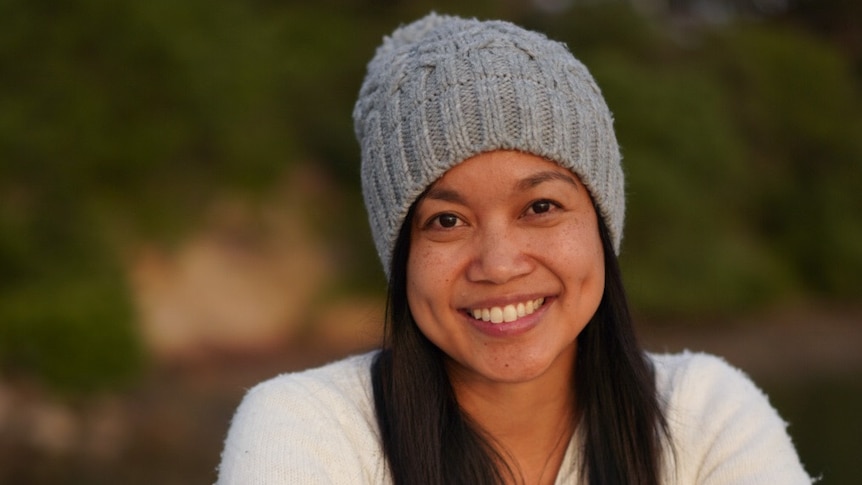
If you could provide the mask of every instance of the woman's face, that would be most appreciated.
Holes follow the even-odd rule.
[[[593,316],[603,295],[604,279],[603,253],[596,214],[587,190],[570,171],[539,157],[514,151],[496,151],[478,155],[459,164],[434,183],[417,205],[411,225],[411,245],[407,268],[407,297],[412,314],[422,333],[447,354],[450,373],[460,381],[469,380],[503,383],[527,382],[558,373],[569,378],[574,366],[577,336]]]

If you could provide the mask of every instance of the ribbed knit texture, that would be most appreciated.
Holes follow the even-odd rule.
[[[375,244],[387,276],[393,247],[409,208],[427,187],[455,165],[475,155],[498,149],[510,149],[530,153],[556,162],[574,172],[588,188],[609,229],[617,254],[622,236],[625,206],[623,173],[611,115],[599,89],[585,66],[573,57],[565,45],[507,22],[471,20],[433,14],[401,28],[385,39],[371,61],[353,113],[356,134],[361,146],[363,192]]]

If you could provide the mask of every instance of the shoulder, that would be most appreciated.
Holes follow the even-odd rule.
[[[296,372],[283,374],[258,384],[249,390],[242,404],[256,403],[270,405],[286,400],[294,403],[304,401],[326,401],[334,405],[343,404],[363,404],[371,399],[370,367],[376,352],[348,357],[347,358],[315,368]]]
[[[803,469],[786,429],[787,425],[770,403],[768,398],[745,373],[716,356],[700,353],[683,352],[678,354],[649,355],[655,369],[657,390],[665,405],[665,414],[673,441],[677,475],[682,477],[681,483],[731,483],[754,484],[781,483],[795,484],[812,483]]]
[[[733,395],[741,391],[748,393],[762,394],[745,373],[729,364],[723,359],[713,355],[702,353],[685,352],[673,354],[648,354],[654,366],[656,374],[656,381],[659,393],[666,398],[674,397],[678,399],[697,399],[697,397],[715,394],[726,394]]]
[[[295,420],[314,416],[321,427],[334,423],[356,424],[357,420],[371,424],[374,422],[370,369],[375,353],[370,353],[351,357],[320,367],[299,372],[283,374],[258,384],[247,392],[233,419],[233,426],[246,421],[259,420],[271,422],[281,419]]]
[[[256,385],[246,393],[233,418],[225,443],[219,473],[219,483],[243,483],[249,481],[272,483],[338,483],[365,475],[370,480],[377,480],[382,472],[382,458],[374,409],[370,370],[375,353],[368,353],[309,370],[281,375]]]
[[[675,434],[685,436],[688,430],[696,428],[696,433],[703,433],[707,428],[723,426],[751,420],[766,420],[784,425],[764,394],[748,376],[719,357],[701,353],[684,352],[676,354],[650,354],[655,369],[657,392],[664,403],[669,426],[679,428]]]
[[[701,434],[713,427],[719,428],[729,423],[740,424],[745,421],[766,419],[784,427],[783,423],[763,392],[757,388],[748,376],[719,357],[701,353],[684,352],[676,354],[650,355],[655,369],[657,391],[665,406],[666,417],[677,438],[688,436],[689,431]]]
[[[655,369],[657,390],[666,405],[666,411],[671,425],[693,420],[707,420],[711,423],[718,423],[726,420],[737,423],[749,420],[758,421],[766,420],[780,426],[782,430],[786,426],[770,403],[768,398],[743,371],[731,365],[718,356],[702,353],[686,352],[674,354],[649,354]]]

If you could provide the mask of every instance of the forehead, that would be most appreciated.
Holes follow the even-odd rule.
[[[534,155],[516,151],[498,150],[477,155],[468,159],[452,168],[430,186],[424,197],[447,199],[447,193],[455,187],[466,184],[474,191],[482,192],[484,188],[499,188],[499,184],[505,184],[505,188],[517,191],[527,190],[545,182],[559,181],[571,184],[576,189],[580,187],[577,175],[553,162]]]

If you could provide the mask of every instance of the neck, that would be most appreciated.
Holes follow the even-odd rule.
[[[510,383],[479,382],[466,380],[455,371],[450,371],[450,378],[459,404],[463,410],[491,439],[491,443],[505,459],[511,470],[528,484],[552,484],[556,477],[575,427],[575,393],[573,383],[573,370],[571,366],[568,372],[546,375],[528,382]]]

